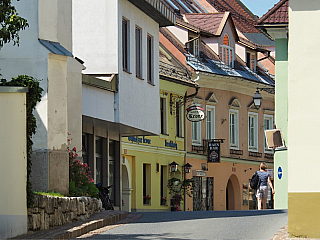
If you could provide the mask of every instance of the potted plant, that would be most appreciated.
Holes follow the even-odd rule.
[[[167,201],[166,197],[162,196],[161,197],[161,205],[166,205],[166,201]]]
[[[144,204],[150,204],[151,198],[151,196],[147,195],[145,196],[144,197]]]
[[[180,210],[179,206],[180,208],[180,203],[183,199],[181,194],[177,194],[173,196],[172,199],[172,210],[174,211],[178,211]]]

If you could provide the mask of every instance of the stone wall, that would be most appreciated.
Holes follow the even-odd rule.
[[[28,208],[28,230],[31,231],[43,230],[62,225],[89,218],[93,214],[102,211],[102,205],[101,201],[95,198],[85,197],[53,197],[49,196],[35,195],[35,200],[33,208]]]

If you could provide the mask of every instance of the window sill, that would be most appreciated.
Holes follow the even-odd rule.
[[[155,84],[151,82],[148,82],[149,85],[154,86],[155,86]]]
[[[169,139],[169,134],[160,134],[160,138],[167,139]]]
[[[136,78],[143,81],[144,79],[136,75]]]
[[[175,139],[177,140],[175,141],[184,142],[185,138],[184,140],[184,137],[177,137],[177,135]]]
[[[193,146],[202,146],[201,143],[192,143]]]
[[[123,70],[124,72],[129,74],[133,74],[132,73],[124,69]]]
[[[251,152],[258,152],[258,149],[254,148],[249,148],[248,151]]]

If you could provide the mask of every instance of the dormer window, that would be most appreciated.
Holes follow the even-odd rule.
[[[190,41],[186,42],[186,46],[188,49],[188,51],[196,57],[200,57],[200,36],[189,36],[189,40]]]
[[[254,73],[256,70],[256,54],[252,52],[247,52],[247,59],[246,63],[247,67],[251,69]]]
[[[220,52],[219,57],[220,55],[220,60],[230,67],[233,68],[234,52],[234,50],[231,46],[230,48],[230,43],[229,38],[227,34],[225,34],[223,39],[223,43],[224,44],[220,45]]]

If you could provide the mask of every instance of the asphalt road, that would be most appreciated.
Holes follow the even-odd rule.
[[[263,211],[227,211],[171,212],[162,213],[158,212],[140,213],[135,214],[143,214],[141,218],[133,222],[116,227],[96,235],[87,236],[86,239],[131,239],[135,240],[140,239],[174,239],[176,240],[185,239],[253,239],[257,240],[262,239],[269,239],[281,228],[287,223],[288,217],[287,211],[279,210],[265,210]]]

